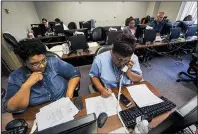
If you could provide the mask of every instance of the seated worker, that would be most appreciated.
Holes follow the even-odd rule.
[[[62,25],[63,25],[64,30],[69,30],[67,26],[58,18],[57,18],[53,21],[55,21],[55,25],[61,24]]]
[[[125,26],[129,26],[130,19],[133,18],[132,16],[128,18],[125,20]]]
[[[159,12],[156,18],[153,22],[149,23],[149,26],[154,27],[152,28],[156,31],[157,35],[160,35],[160,33],[164,25],[164,21],[163,20],[164,16],[164,12]]]
[[[141,19],[141,24],[146,24],[150,22],[150,16],[148,14],[147,16]]]
[[[46,20],[48,19],[43,18],[42,20],[42,24],[44,24],[47,32],[51,32],[51,28],[48,21]]]
[[[122,85],[126,85],[135,83],[136,82],[140,82],[142,79],[142,71],[141,71],[137,55],[133,55],[132,61],[130,56],[134,53],[135,49],[135,37],[130,34],[126,34],[122,33],[117,36],[116,42],[113,46],[112,50],[103,53],[96,56],[93,63],[89,73],[90,78],[92,83],[97,89],[101,94],[103,97],[107,97],[111,94],[111,90],[108,88],[118,88],[119,86],[120,76],[122,72],[121,69],[126,65],[128,66],[128,70],[124,74]]]
[[[131,18],[130,18],[128,22],[128,26],[127,26],[123,29],[123,33],[128,34],[135,35],[136,28],[135,27],[135,19]]]
[[[185,21],[192,21],[192,15],[189,15],[187,16],[182,20]]]
[[[63,97],[67,97],[72,98],[74,91],[78,84],[80,80],[80,72],[74,67],[66,62],[65,62],[58,58],[46,56],[46,48],[44,44],[40,40],[36,39],[26,39],[28,40],[23,40],[19,42],[19,47],[14,51],[23,61],[24,65],[15,71],[10,74],[8,81],[7,96],[6,95],[5,109],[9,112],[23,112],[29,106],[33,106],[48,102],[57,100]]]

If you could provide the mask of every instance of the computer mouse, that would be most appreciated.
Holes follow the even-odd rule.
[[[8,130],[13,129],[13,128],[22,126],[26,124],[24,119],[16,119],[11,121],[6,125],[5,129]]]
[[[97,120],[98,126],[100,128],[102,128],[104,125],[108,117],[108,115],[104,112],[102,113],[100,113]]]

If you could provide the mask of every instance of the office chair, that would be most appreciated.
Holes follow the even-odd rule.
[[[113,45],[108,45],[106,46],[107,45],[103,46],[97,49],[96,53],[95,51],[95,56],[96,56],[104,52],[108,51],[112,49]],[[89,89],[90,93],[94,93],[99,91],[97,89],[92,83],[89,85]],[[102,81],[99,79],[102,84],[103,84]],[[103,86],[104,86],[105,85],[103,85]]]
[[[91,34],[92,40],[93,41],[97,42],[101,45],[104,45],[106,40],[106,34],[103,28],[102,27],[98,27],[94,29],[93,30]]]
[[[12,50],[13,50],[18,46],[18,42],[15,38],[14,35],[13,37],[10,33],[3,33],[3,36],[6,42],[8,42],[11,46]]]
[[[68,27],[70,30],[73,29],[77,29],[77,26],[75,22],[70,22],[68,25]]]
[[[196,52],[197,53],[193,53],[192,56],[191,60],[189,64],[189,67],[186,74],[186,72],[179,72],[178,76],[181,77],[175,81],[179,82],[182,81],[187,82],[192,81],[194,82],[196,86],[198,86],[196,80],[197,82],[198,77],[197,79],[198,67],[198,46]],[[183,79],[182,80],[181,75],[184,75],[188,77],[189,78],[191,79]]]

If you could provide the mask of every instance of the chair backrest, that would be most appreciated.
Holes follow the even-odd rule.
[[[97,55],[98,55],[104,52],[108,51],[112,49],[113,45],[106,45],[108,46],[103,46],[97,49],[96,53],[94,54]]]
[[[77,26],[75,22],[71,22],[68,24],[68,28],[71,29],[77,29]]]
[[[99,27],[95,28],[92,32],[92,40],[95,41],[104,41],[106,39],[106,35],[104,29],[102,27]]]
[[[18,42],[15,38],[15,36],[14,38],[11,34],[7,33],[3,33],[3,36],[6,42],[8,42],[11,46],[12,44],[13,49],[14,49],[18,46]]]
[[[49,51],[47,51],[46,56],[49,57],[56,57],[61,59],[61,57],[57,54],[53,52]]]

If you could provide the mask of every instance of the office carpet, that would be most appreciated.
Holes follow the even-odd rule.
[[[149,82],[155,87],[160,90],[161,94],[169,99],[175,103],[176,103],[177,107],[180,107],[196,95],[198,90],[197,89],[195,85],[191,82],[187,83],[188,82],[176,82],[177,76],[177,74],[181,71],[186,71],[190,60],[190,56],[188,55],[184,55],[186,56],[182,56],[182,62],[177,62],[171,58],[166,56],[153,58],[150,62],[152,66],[148,68],[141,65],[142,72],[143,72],[143,79]],[[79,93],[80,95],[87,94],[89,93],[88,88],[89,83],[90,85],[90,80],[88,75],[91,65],[86,65],[88,66],[83,66],[79,67],[81,74],[82,78],[81,79],[81,85]]]
[[[152,66],[148,68],[141,65],[141,68],[143,72],[143,79],[149,82],[155,87],[160,90],[161,94],[169,99],[175,103],[176,103],[177,107],[181,106],[187,102],[196,95],[198,90],[194,84],[190,82],[189,83],[185,82],[176,82],[177,76],[177,74],[181,71],[186,71],[190,60],[190,56],[188,55],[184,55],[186,56],[182,56],[182,64],[179,64],[169,57],[164,56],[162,57],[157,57],[153,58],[150,62]],[[90,83],[90,79],[88,75],[91,65],[87,65],[85,66],[81,66],[79,67],[81,74],[80,89],[79,94],[82,95],[89,94],[89,92],[88,87]],[[7,86],[7,78],[3,76],[1,80],[2,88],[6,88]],[[2,111],[3,113],[3,108]]]

